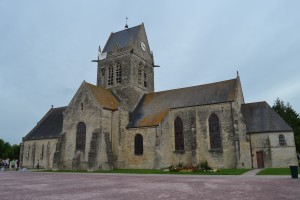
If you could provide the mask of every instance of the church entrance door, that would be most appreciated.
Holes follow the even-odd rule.
[[[264,168],[264,162],[263,153],[261,150],[260,152],[256,152],[257,162],[257,168]]]

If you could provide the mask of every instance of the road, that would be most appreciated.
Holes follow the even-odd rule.
[[[113,199],[146,200],[164,199],[165,200],[177,199],[201,200],[205,199],[209,200],[222,199],[239,199],[248,200],[261,199],[266,200],[271,199],[273,200],[278,199],[300,199],[300,179],[292,179],[288,176],[211,176],[179,175],[144,175],[122,174],[103,174],[81,173],[67,173],[23,172],[0,172],[0,179],[1,183],[0,192],[0,200],[6,200],[10,199],[15,200],[45,200],[64,199],[77,200],[102,199],[109,200]]]

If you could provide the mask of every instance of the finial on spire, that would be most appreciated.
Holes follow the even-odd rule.
[[[237,70],[237,78],[239,76],[239,72]]]
[[[127,29],[128,28],[128,24],[127,23],[128,17],[126,15],[126,22],[125,29]]]

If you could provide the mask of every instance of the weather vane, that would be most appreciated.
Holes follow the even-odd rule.
[[[125,28],[127,29],[128,28],[128,24],[127,23],[128,17],[126,15],[126,23]]]

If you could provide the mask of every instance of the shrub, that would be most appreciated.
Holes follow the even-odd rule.
[[[178,167],[176,167],[172,165],[169,167],[169,171],[172,172],[178,172],[179,171]]]
[[[204,172],[216,172],[220,171],[216,169],[212,170],[213,169],[209,166],[207,161],[205,161],[197,165],[197,167],[193,166],[192,164],[185,166],[180,161],[177,166],[171,165],[168,169],[168,171],[173,172]]]
[[[207,161],[201,163],[200,161],[200,164],[198,166],[200,170],[209,170],[213,169],[209,166]]]

